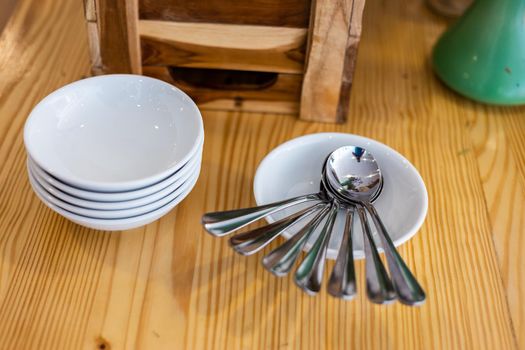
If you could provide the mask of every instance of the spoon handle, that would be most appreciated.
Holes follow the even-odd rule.
[[[394,288],[385,268],[381,260],[372,236],[365,210],[362,206],[358,205],[357,207],[357,211],[359,215],[364,236],[364,242],[366,266],[366,274],[367,294],[369,299],[373,302],[379,304],[383,304],[392,302],[395,300],[396,296]]]
[[[387,231],[374,206],[369,203],[365,203],[366,208],[370,212],[375,225],[380,234],[381,241],[385,252],[395,289],[401,302],[408,305],[417,305],[421,304],[425,301],[426,296],[424,291],[396,249]]]
[[[325,205],[316,215],[313,219],[306,224],[303,228],[283,244],[272,251],[264,257],[262,262],[264,267],[270,272],[279,277],[285,276],[292,268],[304,245],[323,219],[329,212],[329,206]]]
[[[336,261],[329,280],[327,290],[330,295],[347,300],[354,299],[357,290],[354,264],[352,238],[352,230],[354,215],[354,207],[346,207],[346,220],[342,240]]]
[[[261,227],[239,234],[235,235],[230,238],[229,243],[236,252],[242,255],[251,255],[261,250],[283,232],[303,218],[318,210],[322,203],[317,204],[304,209],[287,217],[265,226]]]
[[[337,208],[333,203],[330,209],[330,213],[321,231],[319,236],[307,254],[295,273],[295,281],[298,286],[309,295],[314,295],[320,290],[324,269],[326,252],[337,213]]]
[[[213,212],[204,214],[201,221],[207,231],[211,234],[218,237],[226,235],[235,231],[268,215],[292,206],[305,202],[318,200],[323,200],[319,194],[309,194],[260,206],[226,211]]]

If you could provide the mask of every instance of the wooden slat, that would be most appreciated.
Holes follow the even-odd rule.
[[[97,20],[96,4],[96,0],[85,0],[83,1],[84,5],[84,15],[87,22],[96,22]]]
[[[127,31],[128,48],[130,67],[130,72],[134,74],[141,74],[142,63],[140,43],[140,39],[138,29],[139,12],[138,11],[138,0],[124,0],[125,2],[126,25]]]
[[[180,79],[174,79],[169,73],[167,67],[150,67],[146,66],[142,68],[145,75],[155,77],[171,83],[180,88],[191,96],[202,109],[209,110],[233,110],[249,112],[267,112],[291,114],[297,114],[299,107],[299,97],[301,88],[302,78],[300,75],[288,74],[279,74],[275,83],[271,87],[260,90],[236,90],[214,89],[198,86],[194,86]]]
[[[309,29],[307,59],[301,99],[300,118],[304,120],[328,122],[343,122],[347,116],[350,91],[361,30],[361,21],[365,0],[346,0],[342,1],[330,0],[312,0],[312,16]]]
[[[353,0],[352,5],[352,11],[350,19],[350,23],[348,31],[348,35],[344,57],[343,68],[339,98],[336,114],[336,120],[344,120],[348,117],[351,89],[356,65],[358,50],[362,29],[362,16],[365,5],[365,0]]]
[[[307,28],[310,8],[310,0],[252,0],[248,1],[240,0],[140,0],[140,18],[145,19],[169,21],[213,23],[254,25],[260,25],[286,27]]]
[[[142,49],[143,65],[167,65],[185,67],[213,68],[292,73],[302,73],[306,35],[306,29],[202,23],[184,23],[142,20],[139,23],[139,30],[142,41]]]
[[[100,52],[102,67],[104,73],[128,73],[141,74],[141,64],[140,45],[137,26],[138,20],[138,0],[98,0],[97,16],[97,20],[100,32]]]
[[[89,44],[91,63],[91,68],[92,72],[96,75],[103,74],[104,72],[101,59],[100,50],[100,38],[98,26],[98,22],[87,22],[86,27],[87,25],[87,32]]]
[[[84,14],[86,22],[87,32],[91,62],[91,70],[92,74],[97,75],[104,74],[104,68],[102,64],[101,54],[100,49],[101,44],[100,39],[100,27],[98,22],[97,11],[97,4],[98,0],[84,0]]]

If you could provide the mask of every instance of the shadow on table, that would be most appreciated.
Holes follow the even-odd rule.
[[[247,257],[239,256],[231,250],[226,240],[222,240],[218,256],[203,264],[196,266],[194,270],[194,278],[198,279],[198,283],[194,283],[192,301],[199,316],[196,327],[206,327],[211,331],[224,330],[228,332],[228,336],[232,335],[244,338],[253,334],[271,332],[274,327],[286,327],[288,332],[294,332],[296,323],[301,324],[300,313],[290,311],[290,305],[297,305],[290,302],[292,298],[302,297],[302,292],[294,285],[293,276],[281,278],[275,277],[265,270],[260,261],[271,249],[266,249],[261,253]],[[202,316],[208,321],[201,321]]]

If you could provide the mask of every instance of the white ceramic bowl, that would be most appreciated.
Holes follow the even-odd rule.
[[[35,179],[29,174],[30,183],[35,193],[44,204],[60,215],[80,225],[98,230],[113,231],[118,231],[131,229],[146,225],[160,218],[165,215],[181,202],[191,191],[195,185],[198,179],[199,173],[197,173],[189,180],[185,191],[168,203],[161,207],[145,214],[127,218],[117,219],[96,219],[83,216],[67,211],[52,203],[47,201],[45,193],[42,193],[39,189]]]
[[[97,192],[84,190],[71,186],[60,181],[47,173],[42,169],[32,160],[30,156],[28,157],[33,165],[33,170],[48,183],[58,189],[72,196],[91,201],[102,202],[112,202],[129,201],[146,197],[164,189],[186,173],[189,168],[185,165],[190,165],[196,158],[198,162],[201,162],[202,156],[202,143],[201,147],[197,149],[188,162],[168,177],[165,179],[153,185],[134,190],[121,192]]]
[[[185,182],[181,184],[171,192],[157,201],[143,206],[128,209],[114,210],[97,210],[84,208],[65,202],[54,196],[45,190],[35,177],[31,170],[28,168],[29,173],[31,178],[35,181],[34,185],[42,195],[44,195],[47,201],[59,207],[72,213],[87,217],[98,219],[116,219],[127,218],[144,214],[155,210],[170,202],[177,197],[187,189],[188,183]],[[189,182],[200,172],[200,166],[197,171],[190,177]]]
[[[199,157],[192,160],[181,170],[180,177],[161,190],[145,197],[127,201],[105,202],[91,201],[72,196],[58,189],[54,186],[45,181],[43,177],[38,174],[43,171],[38,169],[36,165],[28,157],[28,166],[34,178],[38,183],[47,193],[68,204],[86,209],[93,210],[116,211],[114,210],[130,209],[140,207],[154,203],[169,195],[183,184],[193,175],[199,170],[200,162],[200,154]],[[82,212],[78,214],[90,216]],[[122,217],[132,216],[126,214]],[[74,209],[72,212],[76,212]]]
[[[329,153],[342,146],[349,145],[359,146],[371,152],[377,160],[384,178],[384,186],[381,194],[374,204],[385,224],[395,245],[401,245],[415,235],[423,223],[427,213],[428,201],[427,190],[421,177],[413,165],[399,153],[387,146],[371,139],[351,134],[333,133],[322,133],[308,135],[291,140],[279,146],[264,158],[257,170],[254,182],[254,191],[256,202],[260,205],[318,191],[321,178],[321,171],[323,163]],[[336,259],[344,224],[344,215],[339,214],[335,225],[335,229],[330,241],[327,258]],[[364,258],[362,233],[359,221],[355,219],[353,228],[354,258],[359,259]],[[292,213],[305,206],[297,206],[269,216],[267,221],[272,222]],[[306,245],[305,249],[309,249],[318,232],[316,232]],[[283,235],[287,238],[297,231],[296,227]],[[378,234],[373,226],[374,235]]]
[[[81,80],[60,88],[45,98],[33,109],[26,122],[24,132],[24,141],[29,154],[40,167],[61,181],[79,188],[92,191],[128,191],[148,186],[163,180],[186,163],[200,146],[204,137],[202,118],[196,105],[186,94],[172,85],[156,79],[135,75],[106,75]]]

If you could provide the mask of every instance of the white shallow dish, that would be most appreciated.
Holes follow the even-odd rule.
[[[366,149],[374,155],[381,169],[384,179],[384,186],[381,194],[374,204],[388,230],[395,245],[399,246],[415,235],[423,223],[426,216],[428,205],[428,197],[425,185],[419,173],[409,161],[393,149],[377,141],[356,135],[339,133],[319,133],[296,138],[280,145],[264,158],[256,172],[254,183],[254,193],[257,204],[261,205],[301,195],[319,191],[322,165],[328,154],[341,146],[350,145],[358,146]],[[339,213],[329,245],[327,255],[328,259],[336,259],[344,224],[344,215]],[[363,237],[359,221],[356,217],[353,228],[354,259],[364,259]],[[305,205],[293,207],[271,215],[267,218],[268,222],[273,222],[293,213]],[[307,243],[304,249],[308,250],[319,233],[319,229]],[[282,234],[288,238],[297,231],[297,226]],[[377,235],[375,228],[371,223],[373,234]],[[380,241],[375,241],[380,247]]]
[[[183,91],[161,80],[137,75],[104,75],[81,80],[65,86],[48,95],[33,109],[26,122],[24,130],[24,142],[29,154],[40,167],[61,181],[73,186],[90,191],[126,191],[149,186],[162,180],[183,166],[199,148],[204,137],[202,118],[196,105]]]
[[[194,162],[194,164],[188,165],[188,171],[182,176],[165,188],[160,191],[148,196],[129,201],[119,202],[98,202],[88,201],[68,195],[49,184],[35,172],[34,165],[28,161],[28,168],[34,178],[43,189],[57,200],[55,204],[74,213],[95,218],[113,218],[134,216],[144,212],[151,211],[152,206],[158,207],[161,202],[180,191],[180,189],[186,182],[192,176],[199,171],[200,162]],[[62,202],[66,206],[61,206]]]
[[[72,196],[91,201],[104,202],[111,202],[128,201],[145,197],[157,192],[165,188],[182,176],[187,170],[186,165],[188,165],[197,158],[200,163],[202,155],[202,142],[201,145],[192,156],[188,162],[181,168],[161,181],[149,186],[133,190],[120,192],[102,192],[90,191],[71,186],[60,181],[47,173],[42,169],[38,165],[29,155],[28,157],[33,164],[35,170],[46,182],[60,190]]]
[[[181,202],[191,191],[197,182],[199,173],[197,173],[189,182],[186,190],[170,202],[158,209],[142,215],[120,219],[96,219],[87,217],[72,213],[57,206],[51,203],[46,200],[46,195],[40,192],[37,185],[36,180],[29,175],[30,183],[35,193],[44,204],[60,215],[80,225],[98,230],[111,231],[115,231],[128,230],[146,225],[160,218],[165,215]]]
[[[167,186],[161,190],[145,197],[127,201],[105,202],[87,200],[73,196],[60,190],[49,183],[41,176],[42,170],[28,158],[28,168],[30,168],[35,179],[48,193],[60,200],[72,205],[86,209],[112,211],[115,210],[129,209],[139,207],[153,203],[170,194],[181,185],[188,180],[190,176],[197,172],[200,165],[201,156],[192,160],[180,171],[180,176]]]
[[[87,217],[98,219],[118,219],[131,217],[141,215],[155,210],[168,203],[186,190],[189,184],[185,182],[181,184],[170,193],[157,201],[143,206],[128,209],[116,210],[96,210],[79,207],[62,201],[45,190],[38,181],[30,169],[28,169],[31,177],[35,181],[34,186],[37,187],[40,193],[46,196],[47,201],[59,207],[72,213]],[[190,177],[189,182],[196,176],[198,175],[198,171]]]

